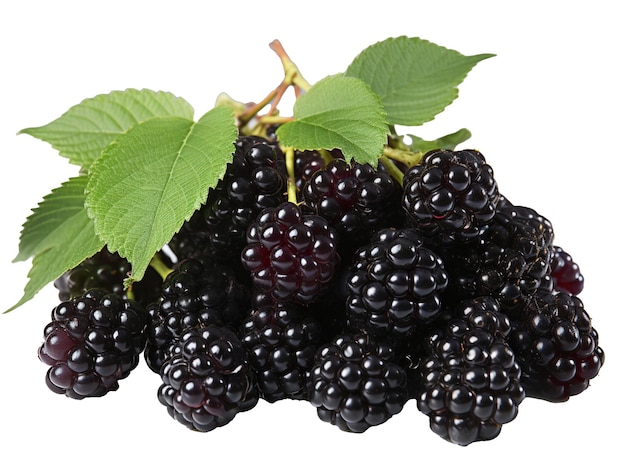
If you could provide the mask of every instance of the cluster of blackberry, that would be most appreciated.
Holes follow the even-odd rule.
[[[512,204],[499,190],[491,167],[476,150],[432,150],[416,164],[404,169],[402,183],[392,177],[387,160],[375,167],[347,160],[337,153],[297,152],[290,166],[276,139],[243,135],[237,141],[232,163],[205,203],[168,244],[167,273],[124,290],[125,260],[104,250],[56,281],[62,303],[54,309],[39,356],[50,368],[46,380],[53,391],[75,398],[104,395],[136,366],[141,351],[147,364],[163,381],[157,396],[172,417],[191,429],[205,432],[229,423],[239,413],[252,409],[259,401],[301,400],[310,402],[321,419],[345,431],[363,432],[396,416],[412,398],[429,420],[433,432],[459,446],[495,438],[504,424],[513,421],[525,396],[559,403],[585,390],[605,362],[598,335],[579,297],[584,279],[572,257],[555,243],[551,222],[532,208]],[[288,199],[290,181],[295,187],[296,202]]]

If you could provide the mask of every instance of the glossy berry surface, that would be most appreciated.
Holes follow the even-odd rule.
[[[473,150],[452,151],[448,150],[435,150],[425,154],[421,163],[409,169],[404,178],[404,190],[402,205],[413,225],[432,236],[444,240],[466,241],[474,238],[481,234],[494,217],[496,207],[500,197],[498,187],[491,167],[480,152]]]
[[[87,290],[83,295],[61,303],[52,311],[51,321],[44,329],[44,340],[39,349],[39,359],[49,367],[45,382],[53,392],[77,399],[102,396],[111,391],[117,390],[119,386],[118,381],[127,377],[138,364],[141,353],[145,347],[147,316],[144,308],[136,302],[124,299],[117,294],[106,293],[97,289]]]
[[[310,177],[302,191],[303,201],[318,214],[324,217],[337,231],[344,245],[359,245],[367,241],[372,234],[381,229],[396,224],[400,221],[400,202],[401,188],[381,165],[377,170],[368,164],[360,164],[353,161],[349,163],[342,159],[334,159]]]
[[[305,186],[305,185],[318,170],[322,169],[327,165],[324,159],[318,151],[309,151],[311,150],[300,151],[296,150],[294,157],[294,177],[297,191],[301,193]]]
[[[553,281],[555,288],[559,291],[563,291],[573,295],[579,295],[582,291],[584,287],[584,277],[578,264],[573,259],[571,255],[559,246],[554,246],[552,255],[550,275]]]
[[[391,136],[376,166],[345,158],[341,149],[292,150],[279,143],[275,124],[263,131],[264,120],[253,127],[266,137],[239,135],[225,173],[206,194],[207,200],[153,258],[145,278],[126,290],[123,282],[132,269],[127,260],[103,250],[55,280],[61,301],[45,329],[39,357],[48,367],[46,382],[51,391],[77,399],[103,395],[118,388],[118,382],[137,366],[142,349],[147,367],[160,378],[157,398],[173,419],[192,430],[206,432],[220,428],[258,404],[291,400],[310,405],[320,420],[344,432],[361,433],[388,422],[411,400],[438,440],[461,446],[496,438],[518,415],[521,402],[527,397],[561,403],[586,390],[605,364],[605,353],[580,298],[584,280],[578,264],[555,241],[553,223],[532,207],[515,204],[502,194],[483,155],[475,150],[414,152]],[[261,440],[274,459],[282,457],[281,443],[261,430]],[[191,457],[188,451],[179,456],[184,461]],[[239,441],[242,455],[248,447]]]
[[[115,293],[121,296],[128,297],[127,290],[124,286],[124,281],[131,272],[131,264],[117,253],[112,253],[104,248],[97,253],[81,262],[75,267],[67,271],[53,282],[58,292],[59,300],[66,301],[82,295],[90,289],[100,289],[110,293]],[[133,298],[144,306],[158,298],[161,283],[161,279],[154,269],[148,267],[143,278],[132,286]]]
[[[394,351],[387,343],[375,341],[363,334],[339,335],[330,342],[322,345],[316,356],[309,382],[309,401],[316,407],[319,418],[347,432],[361,433],[373,426],[380,425],[402,410],[408,398],[405,371],[394,362]]]
[[[322,326],[320,320],[310,314],[300,305],[274,303],[251,310],[249,315],[242,323],[240,330],[240,338],[248,353],[249,362],[255,374],[261,398],[271,402],[287,398],[301,400],[306,399],[306,386],[315,353],[322,341]]]
[[[269,293],[276,301],[292,301],[303,304],[315,302],[333,277],[339,258],[337,250],[339,241],[336,232],[321,216],[307,213],[294,203],[284,202],[274,208],[264,210],[248,229],[247,236],[248,245],[242,251],[241,258],[243,265],[251,273],[252,283],[256,290]]]
[[[196,259],[185,259],[167,276],[162,285],[160,302],[150,305],[147,310],[149,315],[148,338],[144,355],[148,365],[154,372],[159,372],[164,361],[170,355],[171,347],[185,330],[214,324],[228,326],[236,330],[240,323],[247,315],[250,305],[250,295],[248,289],[230,276]]]
[[[448,284],[448,276],[440,257],[424,245],[419,233],[411,229],[403,230],[388,229],[379,232],[371,243],[358,250],[348,273],[347,286],[349,291],[346,303],[346,310],[349,327],[356,330],[363,330],[377,337],[391,336],[398,339],[408,338],[415,334],[417,328],[432,322],[439,316],[442,308],[443,296]]]
[[[508,344],[502,333],[502,324],[494,312],[483,305],[469,303],[460,310],[461,317],[452,319],[442,328],[432,332],[429,336],[425,354],[419,365],[421,377],[421,392],[418,397],[418,409],[429,417],[431,430],[452,443],[464,446],[477,441],[490,440],[499,435],[503,425],[516,418],[519,405],[526,396],[520,381],[521,370],[516,360],[514,351]]]
[[[489,296],[495,298],[505,311],[513,309],[521,304],[525,297],[532,296],[540,287],[544,278],[549,274],[554,234],[551,222],[531,208],[520,206],[505,206],[498,209],[490,226],[479,238],[462,245],[453,245],[442,248],[441,253],[450,275],[451,297],[458,299],[470,298],[478,296]]]
[[[189,223],[184,225],[170,243],[172,249],[180,259],[192,257],[199,257],[208,253],[213,257],[218,256],[227,261],[236,259],[246,242],[245,238],[247,227],[263,209],[272,208],[286,200],[286,174],[284,158],[278,146],[259,136],[242,136],[235,143],[235,151],[224,175],[215,187],[209,191],[207,201],[194,215]]]
[[[512,346],[517,354],[522,370],[522,382],[529,396],[555,402],[563,402],[587,389],[591,380],[599,374],[605,358],[604,351],[599,344],[598,334],[581,300],[576,296],[561,292],[555,293],[540,293],[527,300],[517,316],[511,316],[512,331],[509,337]]]
[[[235,333],[228,328],[211,325],[205,327],[188,330],[177,340],[173,355],[164,363],[160,373],[163,382],[158,391],[158,399],[166,407],[169,414],[180,423],[195,431],[207,432],[231,422],[239,412],[250,410],[258,401],[258,395],[251,370],[248,364],[245,350]]]

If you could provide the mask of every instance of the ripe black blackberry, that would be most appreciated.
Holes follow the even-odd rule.
[[[294,154],[294,172],[296,188],[298,192],[302,192],[305,185],[318,170],[322,169],[326,166],[326,162],[322,155],[318,151],[310,150],[296,150]]]
[[[493,220],[484,234],[467,243],[442,246],[439,250],[450,276],[450,298],[457,300],[479,296],[489,296],[494,297],[505,312],[512,310],[523,302],[524,298],[533,294],[543,285],[545,277],[549,274],[554,233],[551,222],[530,207],[507,205],[498,209]]]
[[[431,237],[435,237],[444,241],[467,241],[479,236],[493,219],[500,197],[497,184],[491,167],[480,152],[473,150],[452,151],[448,150],[436,150],[426,153],[420,163],[412,167],[404,175],[402,205],[408,216],[411,223]]]
[[[251,310],[250,314],[242,323],[239,334],[243,344],[247,351],[250,364],[256,376],[260,397],[272,403],[285,398],[300,400],[306,399],[306,384],[313,362],[313,358],[322,340],[322,327],[320,321],[306,311],[302,306],[294,304],[275,303]]]
[[[554,293],[541,291],[526,300],[523,306],[511,319],[512,330],[508,340],[515,351],[522,369],[521,381],[529,396],[555,402],[563,402],[587,389],[591,379],[597,376],[604,362],[604,351],[599,345],[598,334],[582,302],[577,296],[562,292]]]
[[[499,315],[482,302],[470,301],[456,310],[459,317],[452,318],[442,329],[435,330],[428,336],[424,355],[419,364],[421,391],[418,396],[418,409],[429,417],[431,430],[443,438],[455,444],[466,446],[474,442],[493,439],[501,432],[502,425],[511,422],[518,415],[518,407],[526,396],[520,381],[521,369],[511,348],[504,337],[502,320]]]
[[[483,296],[478,298],[467,299],[455,304],[445,303],[441,314],[435,322],[421,330],[414,336],[403,343],[397,345],[396,349],[401,365],[406,369],[410,398],[418,398],[423,389],[423,381],[420,369],[420,362],[434,350],[433,341],[437,341],[453,320],[464,320],[469,322],[474,326],[486,329],[499,336],[507,338],[511,331],[511,325],[509,316],[502,312],[496,300],[491,297]]]
[[[144,355],[148,366],[155,372],[159,372],[163,363],[171,353],[171,347],[185,330],[214,324],[228,326],[235,330],[247,315],[250,308],[250,294],[248,289],[232,277],[197,259],[185,259],[179,263],[163,282],[160,302],[148,306],[149,323],[148,338]]]
[[[402,189],[381,164],[375,170],[370,164],[361,164],[353,161],[349,163],[342,159],[333,159],[324,168],[317,171],[306,183],[302,191],[302,198],[316,213],[324,217],[337,231],[342,242],[342,247],[357,247],[367,242],[373,233],[386,227],[398,225],[403,217],[400,205]]]
[[[336,336],[333,340],[321,346],[315,357],[308,388],[310,402],[316,409],[320,419],[338,427],[343,431],[361,433],[373,426],[380,425],[402,410],[408,398],[405,372],[394,360],[394,350],[390,345],[382,341],[375,341],[365,334],[347,334]]]
[[[584,278],[578,264],[573,259],[571,255],[559,246],[554,246],[552,251],[551,268],[550,275],[553,281],[556,291],[563,291],[573,295],[579,295],[582,291],[584,287]]]
[[[172,356],[164,363],[160,373],[163,382],[158,391],[158,399],[166,407],[169,414],[180,423],[195,431],[207,432],[231,422],[238,413],[252,409],[258,403],[258,394],[253,374],[247,361],[246,351],[235,333],[229,328],[210,325],[186,330],[176,342]]]
[[[60,303],[52,312],[51,321],[44,330],[44,340],[38,351],[39,359],[49,367],[45,382],[53,392],[77,399],[102,396],[111,391],[117,390],[119,386],[118,381],[127,377],[138,364],[140,355],[144,348],[146,340],[147,315],[144,308],[135,301],[123,299],[119,294],[107,293],[98,289],[90,289],[82,295]]]
[[[399,339],[407,339],[413,336],[417,328],[433,322],[440,314],[442,307],[442,298],[448,283],[448,276],[442,260],[437,254],[424,245],[419,233],[412,229],[386,229],[378,232],[371,243],[360,248],[355,255],[351,266],[348,270],[346,310],[348,326],[354,330],[363,330],[378,338],[389,336]]]
[[[260,292],[269,292],[276,301],[291,301],[307,305],[315,301],[333,278],[335,265],[339,262],[337,234],[322,216],[308,213],[306,209],[290,202],[284,202],[277,206],[263,210],[247,230],[247,245],[241,253],[241,261],[251,275],[253,287]]]
[[[286,200],[286,186],[287,176],[284,158],[278,145],[258,136],[242,136],[236,142],[232,162],[228,164],[225,174],[215,187],[209,191],[207,201],[173,238],[169,245],[179,258],[199,257],[208,253],[212,256],[221,256],[224,261],[236,260],[241,250],[246,243],[245,236],[247,228],[261,210],[274,207]]]
[[[131,264],[117,253],[112,253],[105,247],[94,255],[86,259],[75,267],[67,271],[53,282],[58,291],[59,300],[64,301],[83,295],[87,290],[98,288],[110,293],[115,293],[127,298],[128,294],[124,286],[124,281],[131,271]],[[152,267],[148,267],[142,280],[134,283],[132,287],[133,299],[145,306],[158,299],[162,279]]]

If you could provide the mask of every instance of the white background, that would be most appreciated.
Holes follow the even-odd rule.
[[[69,470],[174,470],[188,461],[207,471],[253,466],[255,470],[422,470],[426,468],[476,470],[491,466],[511,470],[550,470],[585,471],[600,465],[601,471],[616,470],[618,463],[611,462],[623,439],[624,411],[624,262],[620,220],[624,219],[624,101],[623,58],[625,39],[619,1],[567,2],[404,1],[365,2],[347,6],[337,1],[132,2],[110,0],[106,2],[31,1],[3,2],[0,8],[0,153],[2,161],[2,224],[0,309],[4,311],[20,298],[30,263],[13,263],[22,222],[44,194],[77,172],[44,143],[16,132],[22,128],[46,124],[83,99],[118,89],[147,88],[172,92],[190,101],[199,116],[210,109],[221,91],[241,101],[258,101],[282,80],[282,67],[267,44],[279,38],[309,83],[341,71],[368,45],[392,36],[418,36],[466,54],[495,53],[495,57],[479,63],[460,87],[460,97],[432,122],[413,132],[431,139],[467,126],[474,135],[465,145],[480,149],[494,168],[501,191],[515,203],[532,206],[554,223],[557,243],[574,255],[587,279],[582,298],[598,332],[608,360],[588,390],[561,405],[525,399],[518,417],[495,440],[463,447],[448,444],[429,430],[427,419],[410,402],[397,417],[360,435],[345,433],[319,420],[310,404],[294,402],[262,403],[224,427],[206,434],[193,433],[171,419],[155,397],[160,380],[142,363],[117,391],[103,398],[75,401],[51,393],[44,384],[45,367],[35,356],[51,309],[57,302],[56,293],[50,286],[24,306],[0,318],[0,470]]]

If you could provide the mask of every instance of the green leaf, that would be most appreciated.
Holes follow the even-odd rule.
[[[445,149],[454,150],[457,146],[470,138],[471,134],[469,130],[463,128],[455,132],[441,137],[434,140],[425,140],[420,137],[410,134],[406,134],[411,140],[409,147],[411,151],[424,153],[434,149]]]
[[[84,176],[70,179],[44,197],[38,205],[27,218],[23,226],[21,233],[18,253],[13,262],[24,261],[45,250],[56,245],[66,237],[65,223],[73,217],[84,207],[85,198],[84,193],[87,180]]]
[[[420,125],[431,120],[458,97],[458,86],[477,63],[495,55],[487,54],[464,56],[458,52],[421,39],[402,36],[395,38],[390,38],[372,45],[361,52],[347,68],[346,75],[359,78],[371,86],[374,92],[380,96],[391,124],[404,125]]]
[[[80,176],[71,179],[52,191],[49,195],[44,198],[25,223],[22,235],[22,242],[19,261],[33,255],[32,266],[28,274],[28,280],[22,298],[6,312],[15,309],[34,297],[40,290],[63,274],[100,250],[105,245],[96,235],[93,222],[88,216],[85,206],[85,197],[84,190],[87,183],[87,176]]]
[[[94,220],[96,232],[113,252],[117,252],[131,262],[133,270],[132,279],[140,280],[153,255],[165,245],[182,225],[206,200],[209,188],[214,187],[225,171],[227,163],[231,160],[238,131],[232,110],[226,107],[215,107],[196,122],[180,117],[154,118],[136,125],[108,146],[90,168],[86,202],[88,212]]]
[[[100,95],[85,100],[71,108],[60,117],[44,126],[22,129],[19,134],[27,134],[48,143],[72,163],[87,168],[98,157],[104,148],[116,138],[136,124],[155,117],[178,116],[193,120],[193,108],[183,99],[166,92],[156,92],[145,89],[128,89]]]
[[[285,123],[278,128],[277,133],[282,144],[301,150],[332,149],[339,148],[347,159],[353,158],[359,162],[375,165],[384,147],[389,129],[387,125],[385,112],[379,99],[365,83],[357,78],[340,75],[333,75],[325,78],[315,84],[303,95],[298,98],[294,105],[294,121]]]

